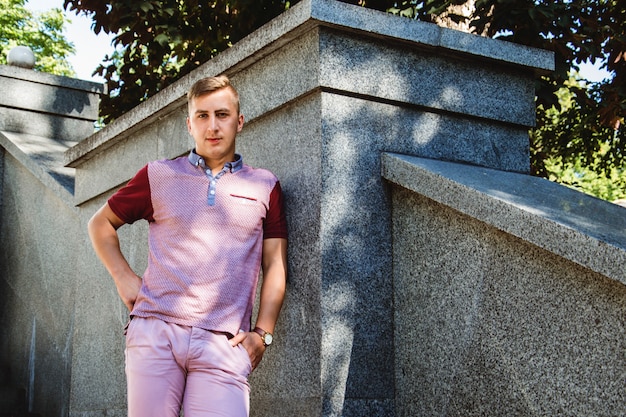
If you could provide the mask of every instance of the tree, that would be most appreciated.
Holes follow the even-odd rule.
[[[615,166],[606,167],[602,166],[604,154],[610,150],[610,143],[604,143],[598,152],[593,152],[593,160],[586,155],[581,155],[577,157],[556,155],[550,156],[542,161],[544,165],[547,178],[603,199],[610,201],[626,198],[626,175],[624,175],[624,168]],[[583,80],[582,82],[574,73],[564,87],[559,89],[556,94],[559,101],[559,106],[553,106],[547,109],[539,108],[538,115],[541,119],[539,123],[542,127],[531,131],[531,142],[539,146],[545,142],[557,142],[572,143],[581,138],[570,139],[569,135],[575,135],[580,128],[585,112],[580,109],[577,101],[574,96],[574,91],[585,88]],[[571,129],[563,129],[563,126],[571,126]]]
[[[35,15],[24,7],[26,0],[0,0],[0,64],[7,64],[7,53],[15,46],[27,46],[34,52],[36,59],[35,70],[65,76],[75,76],[75,72],[68,60],[69,56],[75,53],[74,46],[65,37],[63,33],[65,23],[68,21],[60,9],[52,9],[39,15]]]

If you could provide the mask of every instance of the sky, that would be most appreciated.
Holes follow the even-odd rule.
[[[77,53],[69,59],[79,79],[101,82],[103,81],[101,77],[94,77],[91,74],[102,61],[106,55],[111,53],[114,49],[111,45],[111,37],[102,33],[96,36],[91,29],[91,19],[83,15],[78,16],[71,12],[65,12],[66,16],[71,20],[71,24],[67,25],[67,31],[65,35],[68,40],[74,44]],[[26,6],[29,10],[37,12],[48,10],[54,8],[59,8],[64,11],[63,6],[64,0],[28,0]],[[581,74],[590,81],[600,81],[609,75],[606,71],[599,70],[597,65],[589,64],[583,64],[581,67]]]

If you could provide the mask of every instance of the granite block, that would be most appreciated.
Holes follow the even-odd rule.
[[[398,186],[394,188],[394,302],[395,308],[397,416],[466,416],[587,415],[619,415],[624,407],[623,377],[626,367],[623,355],[624,345],[626,286],[422,195]]]
[[[529,155],[527,129],[506,126],[430,112],[422,109],[407,108],[391,104],[332,94],[325,94],[324,98],[327,102],[327,111],[324,115],[323,124],[324,128],[330,131],[340,131],[348,145],[336,149],[337,153],[348,152],[362,141],[376,151],[371,154],[363,153],[362,157],[371,159],[370,166],[376,169],[380,166],[379,152],[393,152],[429,158],[442,159],[518,172],[529,172]]]
[[[529,68],[539,73],[554,70],[554,58],[551,52],[546,51],[466,33],[438,26],[434,24],[413,19],[401,18],[390,14],[331,0],[310,0],[301,2],[293,9],[295,13],[310,13],[312,17],[328,27],[338,27],[346,31],[350,30],[362,36],[368,34],[373,37],[392,39],[421,45],[430,49],[437,49],[442,53],[450,52],[455,55],[462,54],[463,58],[474,56],[485,58],[491,61],[504,62],[516,66]]]
[[[3,76],[0,71],[0,81],[2,85],[2,94],[0,94],[0,108],[14,108],[27,110],[31,112],[46,113],[66,116],[93,121],[98,118],[98,105],[99,95],[94,92],[66,88],[61,84],[44,84],[16,78]]]
[[[268,413],[255,415],[287,415],[295,409],[303,407],[308,411],[290,415],[314,416],[316,408],[302,405],[316,403],[318,412],[321,403],[319,391],[320,379],[320,282],[319,271],[321,263],[319,226],[318,221],[321,191],[319,180],[321,175],[318,114],[320,103],[319,96],[309,96],[301,101],[255,119],[244,127],[237,141],[237,151],[243,155],[244,161],[252,166],[269,169],[279,178],[284,194],[288,220],[289,244],[288,278],[286,299],[275,331],[276,341],[259,367],[250,378],[253,409],[255,404],[288,403],[283,410],[275,409]]]
[[[42,183],[22,164],[5,152],[3,156],[3,171],[2,202],[0,209],[0,318],[2,356],[0,362],[6,385],[23,388],[27,394],[27,405],[35,412],[63,415],[67,411],[70,386],[71,366],[71,337],[74,325],[72,312],[75,299],[73,279],[76,269],[76,254],[67,243],[67,237],[77,235],[76,212]]]
[[[55,166],[52,170],[38,163],[35,158],[21,150],[20,146],[16,145],[21,141],[20,134],[16,134],[12,132],[0,132],[0,144],[5,152],[4,155],[17,160],[36,177],[37,180],[45,185],[49,190],[55,194],[69,206],[73,207],[73,195],[70,193],[73,188],[73,178],[68,177],[69,171],[65,168]],[[27,137],[31,135],[24,135]]]
[[[231,76],[233,84],[239,89],[242,111],[248,121],[251,121],[270,112],[307,94],[319,87],[319,29],[311,29],[278,49],[262,57],[252,66],[247,67]],[[290,65],[285,66],[286,61]]]
[[[116,147],[105,153],[101,153],[86,161],[75,178],[75,196],[76,204],[81,204],[89,200],[124,184],[133,177],[136,172],[149,161],[159,159],[158,141],[154,137],[158,126],[153,125],[150,129],[118,143]],[[97,166],[105,168],[101,170],[92,168]]]
[[[69,198],[69,194],[74,192],[74,169],[63,166],[63,153],[76,142],[55,140],[48,137],[37,136],[29,134],[0,131],[0,142],[14,157],[32,168],[35,174],[42,182],[48,186],[53,185],[53,181],[66,190],[67,194],[63,193],[68,197],[66,201],[72,201],[74,198]],[[52,189],[58,190],[59,187],[52,186]]]
[[[94,130],[94,120],[89,120],[65,117],[63,116],[4,107],[0,107],[0,130],[5,131],[27,134],[63,141],[79,141],[93,134]]]
[[[386,154],[383,158],[383,176],[389,180],[458,210],[497,228],[620,282],[626,285],[626,272],[622,266],[626,261],[626,218],[623,214],[624,208],[538,177],[510,172],[504,172],[486,168],[407,156]]]
[[[99,197],[83,205],[80,222],[82,233],[76,244],[77,255],[80,259],[79,270],[84,271],[76,276],[76,293],[77,301],[74,313],[75,328],[72,337],[72,354],[71,367],[72,371],[71,394],[69,401],[71,415],[94,415],[95,410],[105,410],[112,415],[119,415],[126,410],[126,389],[124,367],[124,328],[129,319],[128,311],[118,296],[116,288],[111,277],[95,256],[86,232],[86,225],[89,218],[104,202],[105,198]],[[138,274],[142,274],[147,265],[147,222],[138,222],[119,228],[120,247],[130,265]]]
[[[9,79],[20,80],[31,83],[45,85],[56,85],[63,89],[79,91],[90,94],[102,94],[106,93],[105,85],[95,82],[57,75],[9,65],[0,65],[0,77]]]
[[[473,117],[528,127],[535,125],[534,90],[534,74],[530,71],[524,72],[501,64],[459,60],[457,55],[452,57],[425,49],[416,44],[410,45],[389,40],[385,41],[332,31],[325,29],[320,31],[320,83],[322,87],[361,97],[370,97],[374,101],[391,102],[399,106],[420,107],[432,112],[458,113],[462,117]]]

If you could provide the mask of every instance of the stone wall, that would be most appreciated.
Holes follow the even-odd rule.
[[[384,175],[393,185],[394,286],[397,416],[438,416],[621,415],[626,401],[624,389],[626,308],[626,215],[626,210],[539,178],[450,163],[390,154],[384,156]]]
[[[18,67],[0,66],[0,339],[0,414],[33,411],[52,416],[68,416],[69,407],[74,319],[75,287],[79,261],[77,249],[84,239],[85,232],[78,220],[79,211],[73,201],[74,169],[64,167],[64,151],[92,132],[98,109],[98,96],[104,89],[99,84],[41,73]]]
[[[77,241],[84,232],[80,227],[76,210],[69,206],[10,154],[5,151],[3,185],[3,202],[0,212],[0,235],[2,242],[0,258],[1,277],[0,284],[0,371],[3,375],[0,386],[25,390],[27,396],[26,401],[31,410],[44,411],[43,415],[67,415],[69,408],[72,342],[74,327],[75,280],[78,262],[77,253]]]
[[[56,247],[46,258],[68,280],[62,309],[71,320],[69,347],[64,358],[66,391],[59,390],[63,415],[79,417],[126,415],[122,329],[128,316],[111,280],[93,253],[85,231],[87,221],[98,207],[148,161],[187,154],[193,143],[186,130],[185,90],[198,78],[226,72],[240,92],[246,123],[236,146],[248,164],[271,169],[280,178],[286,197],[290,237],[288,294],[276,331],[276,341],[252,376],[252,416],[350,416],[439,415],[504,413],[522,415],[522,410],[550,410],[539,396],[529,409],[522,399],[540,367],[528,367],[499,390],[500,399],[485,397],[494,383],[505,384],[499,372],[520,365],[520,357],[542,362],[552,358],[549,350],[570,339],[568,349],[581,350],[580,341],[567,326],[560,335],[558,318],[570,311],[570,306],[545,316],[540,328],[519,326],[520,320],[536,320],[543,301],[555,303],[586,295],[581,305],[594,305],[616,318],[625,282],[610,268],[584,254],[610,240],[612,259],[624,260],[624,236],[579,226],[594,214],[582,214],[575,238],[565,232],[558,247],[547,237],[555,230],[527,227],[542,223],[543,214],[529,209],[511,220],[509,230],[484,215],[490,204],[459,208],[473,200],[455,188],[464,176],[449,179],[433,165],[417,171],[415,161],[405,164],[399,155],[413,155],[422,161],[445,160],[457,167],[481,169],[463,189],[488,194],[491,179],[516,175],[518,187],[532,193],[537,185],[529,179],[528,128],[534,124],[534,77],[553,68],[552,56],[547,52],[470,35],[329,0],[306,0],[103,129],[64,151],[64,165],[73,178],[71,192],[40,175],[39,182],[73,204],[53,212],[72,226],[52,225],[51,236],[24,235]],[[140,222],[120,228],[123,251],[138,274],[145,269],[147,224]],[[30,173],[38,170],[18,145],[20,136],[4,132],[5,179],[21,162]],[[17,257],[27,251],[17,245],[14,256],[4,258],[3,271],[14,271],[24,282]],[[600,321],[602,343],[613,343],[618,325]],[[571,368],[559,371],[546,368],[544,380],[565,381]],[[4,225],[2,240],[22,238],[20,229]],[[40,194],[39,185],[30,186],[26,171],[20,186],[33,189],[21,196]],[[17,334],[23,327],[4,319],[2,331]],[[522,275],[525,255],[540,276]],[[562,270],[575,274],[571,285],[560,281]],[[431,175],[439,181],[423,181],[424,189],[405,178],[428,179]],[[537,339],[550,333],[550,346],[538,346]],[[612,390],[607,395],[612,404],[624,405]],[[592,213],[606,204],[590,198]],[[533,304],[525,318],[519,315],[523,304]],[[568,215],[567,207],[554,207],[561,218]],[[624,361],[617,356],[615,369],[623,373]],[[506,298],[490,298],[484,294],[490,289]],[[604,299],[609,290],[617,293],[617,301]],[[31,211],[3,214],[18,219]],[[36,301],[27,290],[21,298]],[[16,367],[30,369],[22,358]],[[594,356],[595,364],[611,356]],[[598,382],[608,380],[599,370]],[[32,326],[32,313],[23,319]],[[550,396],[562,392],[551,387]],[[419,294],[428,288],[430,298]],[[478,253],[470,251],[475,240]]]
[[[332,1],[305,1],[102,131],[67,151],[68,164],[76,169],[76,196],[84,223],[102,201],[149,160],[185,154],[191,146],[185,126],[184,92],[197,77],[228,73],[241,94],[247,124],[238,140],[238,150],[249,164],[269,168],[280,177],[286,196],[290,231],[289,294],[276,332],[277,340],[252,378],[254,415],[355,415],[393,415],[395,411],[392,238],[389,190],[380,176],[380,154],[385,151],[448,159],[514,171],[528,172],[528,128],[534,121],[532,84],[537,71],[544,71],[552,65],[550,54],[473,36]],[[74,362],[98,359],[121,370],[123,345],[119,332],[124,322],[116,295],[103,268],[91,268],[78,278],[85,281],[78,299],[88,299],[94,280],[102,286],[95,314],[77,314],[76,325],[89,336],[74,343]],[[104,389],[112,394],[97,399],[100,408],[122,410],[124,404],[119,374],[107,373],[94,380],[92,369],[74,366],[72,411],[85,414],[93,405],[88,393]],[[129,227],[132,266],[141,272],[144,266],[145,227],[139,225]],[[90,267],[98,262],[87,244],[80,255]],[[101,349],[87,342],[98,338],[105,341]],[[94,311],[92,305],[77,306],[78,311]]]
[[[16,132],[67,141],[77,141],[93,134],[93,122],[98,116],[98,105],[99,95],[104,91],[101,84],[49,74],[13,66],[0,66],[0,78],[2,82],[2,94],[0,94],[0,131]]]

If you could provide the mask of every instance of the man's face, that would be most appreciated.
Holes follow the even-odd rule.
[[[234,160],[235,148],[235,140],[237,133],[241,131],[244,121],[244,116],[238,113],[234,95],[228,87],[192,99],[189,104],[189,115],[187,119],[187,127],[195,142],[197,154],[204,158],[206,164],[212,169],[221,169],[225,163]]]

